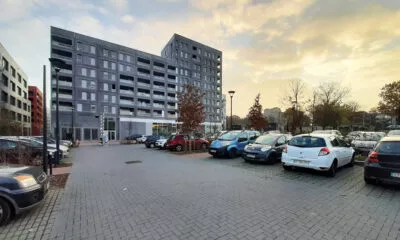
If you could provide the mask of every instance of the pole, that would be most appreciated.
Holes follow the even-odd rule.
[[[47,174],[48,155],[47,152],[47,118],[46,99],[46,67],[47,66],[43,65],[43,126],[43,153],[42,151],[43,157],[43,171]]]
[[[71,141],[73,144],[74,140],[74,105],[71,110],[72,112],[71,111],[72,116],[71,129]]]
[[[58,73],[60,70],[59,68],[55,68],[56,78],[56,131],[55,135],[56,139],[56,164],[58,164],[60,160],[59,152],[60,150],[60,142],[59,131],[60,133],[59,124],[59,78]]]
[[[233,96],[232,95],[230,96],[231,102],[231,117],[230,121],[231,119],[230,124],[230,130],[232,130],[232,124],[233,120],[232,115],[232,100]]]

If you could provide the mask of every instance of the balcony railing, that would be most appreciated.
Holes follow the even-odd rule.
[[[60,73],[68,74],[72,74],[72,70],[66,69],[62,69],[61,68]],[[52,72],[55,73],[54,69],[53,68]]]
[[[153,117],[163,117],[163,114],[161,114],[153,112]]]
[[[120,110],[120,115],[129,115],[133,116],[135,114],[133,112],[125,110]]]
[[[165,77],[157,76],[154,75],[154,78],[160,80],[165,80]]]
[[[153,69],[160,70],[161,71],[165,71],[165,68],[157,66],[154,66],[153,64]]]
[[[144,73],[138,71],[137,74],[140,76],[146,77],[150,77],[150,74]]]
[[[165,86],[155,85],[153,85],[153,88],[156,89],[160,89],[165,90]]]
[[[171,105],[167,105],[167,108],[170,109],[177,109],[177,106],[176,105],[172,106]]]
[[[175,78],[176,79],[172,79],[168,78],[169,83],[170,82],[177,83],[177,79]]]
[[[150,108],[151,106],[151,104],[150,103],[142,102],[138,102],[137,106],[138,105],[140,107],[146,107]]]
[[[69,57],[53,53],[52,52],[52,57],[60,59],[67,61],[72,62],[72,57]]]
[[[168,69],[168,72],[171,73],[176,73],[176,70],[174,70]]]
[[[138,61],[137,64],[138,66],[142,66],[149,67],[150,65],[151,64],[145,63]]]
[[[142,112],[138,111],[137,114],[139,116],[151,116],[151,114],[147,112]]]
[[[164,105],[163,104],[159,104],[155,103],[154,102],[153,107],[160,108],[164,108]]]
[[[151,88],[149,87],[152,85],[144,83],[140,82],[137,82],[137,85],[140,86]]]
[[[169,87],[167,88],[169,92],[170,91],[175,92],[176,90],[176,88],[172,88]]]
[[[130,105],[134,105],[135,104],[134,101],[128,100],[120,100],[122,99],[119,100],[120,104]]]
[[[132,95],[134,94],[134,92],[130,90],[124,90],[120,89],[119,91],[121,94],[125,94]]]
[[[177,114],[168,114],[168,118],[177,118]]]
[[[70,99],[74,98],[73,97],[71,93],[71,95],[69,94],[63,94],[59,93],[59,98]],[[52,96],[54,99],[56,97],[56,93],[53,93]]]
[[[132,85],[135,83],[131,80],[120,79],[120,83],[124,83],[127,84]]]
[[[151,95],[146,93],[139,92],[138,91],[137,96],[145,97],[149,97],[147,98],[151,97]]]
[[[52,43],[52,45],[59,46],[63,47],[72,48],[72,45],[67,44],[63,43],[53,40]]]
[[[167,97],[168,101],[169,100],[177,101],[177,98],[175,97]]]
[[[153,98],[158,99],[163,99],[166,97],[163,95],[159,95],[153,94]]]
[[[72,82],[63,81],[59,81],[59,85],[62,86],[67,86],[72,87]],[[52,83],[55,85],[56,84],[56,80],[52,80]]]

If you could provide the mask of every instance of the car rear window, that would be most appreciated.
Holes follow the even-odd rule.
[[[294,137],[289,141],[288,145],[293,146],[307,148],[326,147],[326,144],[324,139],[319,137],[309,136],[300,136],[298,137]]]
[[[377,147],[375,151],[379,153],[388,154],[393,154],[400,155],[400,142],[396,142],[395,141],[391,142],[380,142]]]

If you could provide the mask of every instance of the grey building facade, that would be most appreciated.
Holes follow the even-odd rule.
[[[104,114],[104,130],[108,132],[109,140],[122,139],[134,133],[147,135],[154,134],[166,134],[177,131],[178,107],[177,95],[181,85],[179,81],[179,70],[176,59],[158,56],[123,46],[62,29],[51,27],[51,57],[60,59],[66,62],[59,74],[59,98],[60,120],[60,138],[67,138],[69,133],[73,133],[74,139],[87,140],[97,140],[99,136],[100,118],[95,117]],[[55,128],[55,87],[56,82],[54,69],[52,65],[52,100],[51,104],[52,110],[51,123],[53,132]]]
[[[15,121],[21,124],[21,133],[17,135],[31,135],[31,104],[28,98],[28,90],[27,75],[12,57],[0,42],[0,103],[1,111],[0,113],[1,117],[8,115],[8,119]]]

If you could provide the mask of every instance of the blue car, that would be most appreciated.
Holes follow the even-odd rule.
[[[242,154],[244,150],[246,145],[255,140],[261,134],[257,131],[249,131],[245,130],[243,131],[229,131],[222,135],[212,142],[209,148],[209,154],[219,157],[226,156],[230,158],[237,156]]]
[[[261,162],[265,163],[270,164],[274,163],[280,160],[282,156],[282,152],[284,147],[291,138],[291,135],[281,134],[268,134],[259,137],[252,143],[246,146],[242,155],[242,156],[246,162]]]

